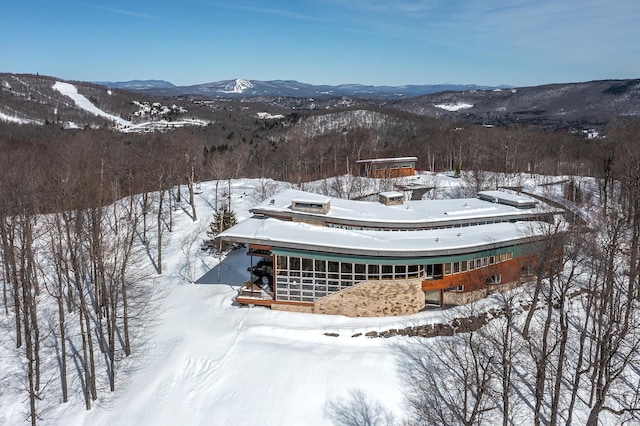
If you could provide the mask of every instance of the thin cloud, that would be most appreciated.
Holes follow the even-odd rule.
[[[272,16],[276,16],[299,20],[307,21],[320,22],[324,23],[324,20],[315,16],[293,12],[293,11],[275,8],[266,8],[239,4],[225,3],[217,3],[214,4],[224,8],[244,11],[259,14]]]
[[[112,13],[129,16],[147,19],[160,19],[156,16],[152,15],[133,11],[107,7],[96,5],[85,5],[88,7],[93,9],[100,10]]]

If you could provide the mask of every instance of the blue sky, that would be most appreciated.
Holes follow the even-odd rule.
[[[180,86],[237,78],[260,80],[290,79],[313,84],[357,83],[379,85],[427,84],[446,83],[525,86],[549,83],[640,77],[640,0],[304,0],[293,1],[197,0],[102,0],[22,0],[16,1],[0,0],[0,72],[37,73],[85,81],[122,81],[136,79],[164,79]]]

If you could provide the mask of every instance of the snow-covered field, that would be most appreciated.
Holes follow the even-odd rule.
[[[456,310],[423,312],[412,316],[399,318],[353,318],[272,311],[265,308],[241,308],[232,301],[239,285],[248,278],[249,259],[243,249],[233,250],[219,262],[219,258],[200,250],[199,244],[206,236],[204,230],[214,214],[214,182],[202,183],[203,193],[196,196],[199,222],[194,223],[184,209],[176,209],[174,231],[168,235],[163,257],[164,275],[155,277],[151,283],[155,296],[142,333],[135,341],[132,356],[124,361],[117,377],[116,391],[111,394],[105,384],[91,411],[85,411],[82,395],[72,394],[67,404],[60,403],[59,382],[47,383],[47,399],[40,402],[40,424],[92,425],[323,425],[332,424],[325,414],[326,403],[348,395],[352,389],[361,389],[370,399],[379,401],[401,418],[403,401],[396,365],[398,352],[394,344],[404,338],[384,339],[352,335],[417,324],[439,323],[456,315]],[[8,318],[3,315],[0,320],[0,424],[12,425],[24,423],[28,412],[28,398],[23,386],[20,359],[15,352]],[[257,203],[253,194],[264,184],[259,180],[244,179],[231,181],[231,202],[239,221],[248,215],[248,209]],[[414,180],[436,180],[443,193],[454,191],[464,181],[449,176],[427,174]],[[184,278],[189,267],[195,268],[195,284]],[[185,247],[190,251],[194,263],[187,265]],[[189,248],[184,243],[194,235],[200,235]],[[532,185],[532,181],[519,175],[519,182]],[[289,187],[287,183],[276,183],[280,187]]]
[[[461,110],[471,108],[475,105],[463,102],[456,102],[458,103],[440,104],[435,104],[434,106],[438,108],[453,112]]]

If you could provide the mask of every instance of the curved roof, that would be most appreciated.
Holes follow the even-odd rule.
[[[265,245],[284,248],[342,254],[360,255],[378,257],[388,256],[399,257],[421,257],[460,254],[476,251],[509,246],[539,240],[548,224],[541,222],[498,223],[460,228],[408,231],[382,231],[341,229],[262,217],[251,217],[221,233],[218,237],[228,241]]]
[[[289,189],[278,193],[251,209],[252,213],[265,216],[304,220],[315,220],[327,223],[374,228],[393,229],[423,229],[469,223],[485,220],[490,221],[503,221],[534,220],[554,212],[548,205],[540,204],[534,208],[524,210],[517,207],[474,198],[435,200],[406,201],[400,205],[389,206],[376,202],[348,200],[336,198],[330,198],[331,209],[326,213],[300,212],[291,210],[291,200],[302,199],[318,202],[326,202],[328,196]],[[526,199],[536,202],[528,197],[518,196],[519,201]]]

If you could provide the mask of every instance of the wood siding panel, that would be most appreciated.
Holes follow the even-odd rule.
[[[441,279],[422,281],[422,287],[423,291],[451,288],[463,285],[465,292],[481,290],[487,287],[487,279],[492,276],[497,275],[501,275],[501,283],[518,281],[521,277],[520,272],[522,267],[530,264],[535,266],[537,261],[537,255],[533,255],[523,256],[478,269],[461,273],[446,275]]]

